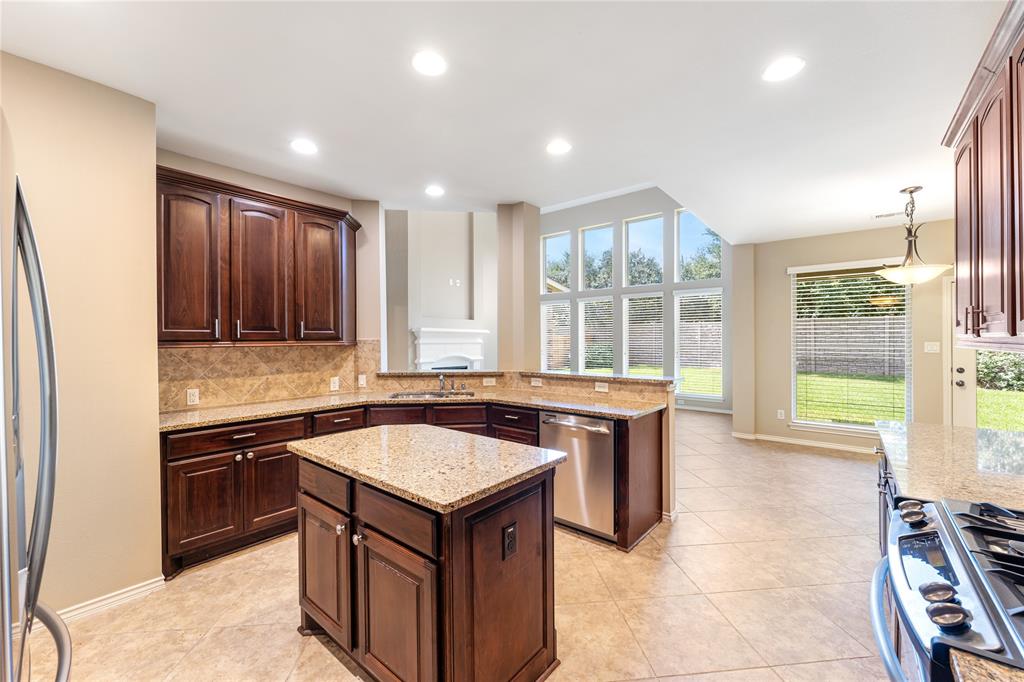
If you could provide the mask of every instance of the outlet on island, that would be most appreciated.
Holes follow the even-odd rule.
[[[531,377],[531,386],[534,387],[539,387],[543,385],[542,379],[537,377],[533,377],[532,379]]]

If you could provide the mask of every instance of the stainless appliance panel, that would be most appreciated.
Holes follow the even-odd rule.
[[[554,412],[542,412],[539,436],[539,446],[567,452],[567,461],[556,467],[554,479],[554,514],[556,521],[611,540],[615,539],[615,497],[616,487],[614,445],[614,421]]]

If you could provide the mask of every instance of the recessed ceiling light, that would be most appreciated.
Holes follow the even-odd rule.
[[[316,154],[318,150],[317,146],[313,141],[306,138],[296,138],[291,141],[290,146],[292,150],[300,154],[309,155]]]
[[[550,155],[562,155],[567,153],[572,149],[572,145],[568,141],[563,138],[555,138],[548,143],[546,150]]]
[[[425,193],[429,196],[434,197],[438,197],[443,196],[445,192],[444,188],[439,185],[432,184],[425,187]]]
[[[789,55],[778,58],[770,63],[762,74],[762,80],[769,82],[777,82],[786,80],[793,77],[803,70],[806,64],[805,60],[797,56]]]
[[[428,76],[435,77],[444,74],[447,69],[447,62],[440,54],[432,50],[422,50],[414,55],[412,61],[412,65],[415,70],[421,74]]]

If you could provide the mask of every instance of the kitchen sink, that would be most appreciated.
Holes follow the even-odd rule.
[[[404,392],[397,392],[390,395],[391,398],[434,398],[459,397],[470,397],[474,395],[474,391],[406,391]]]

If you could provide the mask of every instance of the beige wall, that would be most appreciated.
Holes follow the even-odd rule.
[[[539,208],[524,202],[514,204],[501,204],[497,206],[498,257],[498,368],[505,370],[538,370],[540,363],[540,339],[538,302],[540,293]]]
[[[748,244],[731,247],[732,261],[731,295],[728,301],[732,332],[730,336],[730,359],[733,388],[732,392],[733,430],[740,433],[751,434],[755,433],[756,344],[754,335],[748,332],[756,326],[755,263],[755,245]]]
[[[357,253],[357,339],[362,340],[378,340],[382,339],[381,324],[381,286],[383,235],[383,211],[378,201],[364,200],[352,200],[352,214],[363,225],[356,235]]]
[[[0,100],[15,145],[14,158],[26,192],[44,266],[55,334],[60,419],[57,497],[42,599],[58,609],[160,577],[160,506],[157,398],[156,294],[154,209],[156,148],[154,104],[111,89],[7,54],[1,55]],[[33,374],[27,372],[22,403],[26,424],[25,443],[35,443],[38,436],[37,395],[31,395]],[[33,355],[31,340],[22,340],[27,355]],[[34,455],[26,449],[30,468],[36,467]]]
[[[876,438],[853,437],[791,429],[788,425],[791,418],[791,288],[787,267],[902,256],[905,244],[903,227],[893,227],[755,244],[753,264],[747,264],[745,273],[736,271],[735,277],[749,279],[753,268],[755,370],[752,385],[749,372],[734,371],[734,397],[746,392],[755,396],[754,404],[734,405],[734,430],[748,434],[751,422],[757,434],[869,447]],[[923,353],[924,342],[944,342],[942,323],[942,279],[914,286],[912,299],[913,369],[913,416],[916,422],[942,423],[942,382],[947,379],[940,354]],[[930,263],[952,263],[954,256],[954,223],[949,220],[926,225],[921,232],[920,252],[923,258]],[[777,409],[786,410],[786,420],[777,420]],[[733,334],[744,335],[743,326],[736,324]]]

